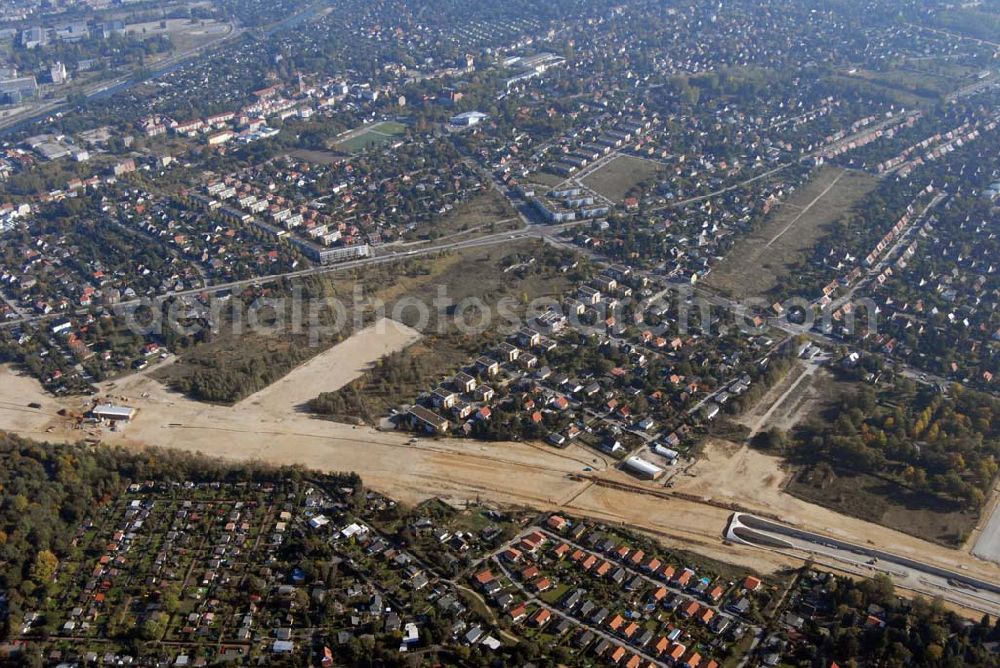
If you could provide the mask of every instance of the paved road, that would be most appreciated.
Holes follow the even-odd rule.
[[[578,549],[603,561],[608,561],[615,565],[623,567],[632,576],[637,576],[649,584],[657,588],[663,587],[675,593],[682,594],[698,602],[704,608],[709,608],[722,617],[733,621],[733,616],[723,610],[718,606],[686,593],[671,583],[651,576],[627,562],[615,560],[607,555],[596,551],[554,532],[543,526],[536,526],[529,529],[523,535],[536,531],[542,533],[555,543],[564,542],[573,548]]]
[[[230,23],[228,32],[211,42],[168,57],[152,65],[154,72],[144,80],[157,78],[187,61],[194,59],[210,49],[217,47],[244,34],[245,30]],[[67,97],[60,97],[32,107],[18,114],[7,117],[0,121],[0,130],[16,126],[58,111],[67,105]],[[86,98],[91,99],[105,95],[110,90],[115,88],[117,93],[127,88],[130,81],[138,71],[137,68],[113,79],[95,83],[84,89],[83,94]],[[138,79],[131,84],[139,83]]]
[[[547,610],[553,617],[564,618],[578,627],[586,628],[600,638],[608,641],[614,646],[621,646],[661,668],[668,668],[667,664],[654,658],[639,648],[631,645],[625,640],[610,634],[598,625],[593,624],[587,621],[578,619],[543,601],[534,594],[526,589],[515,576],[511,574],[498,558],[494,557],[493,562],[525,597],[527,602]]]
[[[946,193],[938,192],[925,207],[911,222],[890,248],[884,252],[881,259],[869,269],[867,273],[848,291],[830,304],[829,311],[833,312],[854,298],[855,293],[868,285],[874,277],[882,273],[886,266],[896,260],[897,253],[924,224],[929,212],[947,197]]]
[[[773,402],[766,412],[758,418],[750,428],[750,437],[754,436],[762,430],[768,423],[773,414],[782,406],[788,398],[802,382],[810,378],[820,367],[820,361],[811,357],[806,363],[806,367],[784,393]]]
[[[986,523],[982,528],[978,536],[972,549],[972,554],[986,560],[1000,563],[1000,502],[995,502],[988,519]]]
[[[865,135],[901,121],[902,113],[865,127],[858,131],[833,143],[824,146],[812,152],[805,154],[794,160],[782,163],[762,173],[742,181],[709,193],[669,203],[660,207],[652,209],[651,212],[682,207],[692,203],[700,202],[743,187],[758,180],[766,178],[787,168],[794,164],[806,161],[825,154],[841,146],[848,144]]]
[[[981,580],[959,572],[952,571],[912,558],[891,553],[875,546],[864,546],[783,525],[743,513],[734,513],[727,528],[726,537],[733,542],[748,544],[799,557],[813,558],[840,564],[848,571],[870,576],[880,573],[889,574],[898,586],[933,596],[940,596],[951,603],[995,615],[1000,613],[1000,584]]]
[[[843,170],[831,181],[829,185],[804,207],[799,212],[785,227],[767,242],[762,250],[768,249],[793,227],[810,210],[825,196],[834,188],[839,181],[847,172],[847,170]]]
[[[949,37],[967,41],[971,41],[978,44],[991,46],[1000,49],[1000,43],[949,31],[910,23],[906,23],[908,27],[944,35]]]

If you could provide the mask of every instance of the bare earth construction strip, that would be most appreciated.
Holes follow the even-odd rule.
[[[1000,578],[1000,567],[871,523],[841,515],[783,493],[784,474],[780,460],[731,444],[718,451],[711,448],[672,494],[660,485],[637,481],[612,468],[589,451],[575,445],[560,451],[532,443],[479,443],[455,439],[409,441],[409,434],[358,427],[316,419],[293,409],[300,396],[271,390],[229,407],[201,404],[169,391],[148,375],[138,374],[101,389],[140,409],[136,419],[122,431],[101,434],[105,442],[135,447],[150,445],[191,450],[238,461],[258,460],[327,470],[358,472],[371,487],[411,503],[435,496],[456,500],[481,499],[548,510],[564,508],[570,512],[625,524],[656,536],[669,545],[696,549],[707,557],[768,572],[797,563],[794,558],[756,548],[724,544],[722,534],[733,508],[780,515],[798,527],[829,527],[830,534],[861,543],[892,541],[898,554],[919,555],[928,562],[986,577]],[[13,432],[54,441],[80,440],[85,433],[68,427],[66,420],[55,415],[59,407],[80,407],[81,398],[55,399],[14,382],[0,384],[0,405],[14,408],[29,398],[43,398],[43,407],[34,418],[20,411],[0,411],[0,421]],[[390,346],[404,346],[410,339],[405,329],[387,327],[384,334],[358,333],[354,338],[377,339],[361,359],[357,341],[347,340],[287,376],[293,384],[298,376],[310,377],[325,364],[331,371],[328,388],[347,381]],[[619,486],[596,485],[581,472],[591,467],[591,475]]]

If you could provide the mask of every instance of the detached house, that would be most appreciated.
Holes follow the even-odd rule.
[[[457,390],[464,393],[472,392],[477,386],[477,380],[472,376],[464,372],[460,372],[453,378],[453,383]]]
[[[583,304],[593,306],[601,302],[601,292],[598,290],[589,286],[581,286],[578,291],[578,295],[580,300]]]
[[[440,386],[431,393],[431,403],[437,408],[449,409],[455,406],[458,398],[455,393]]]
[[[499,363],[491,358],[485,356],[481,356],[476,360],[475,364],[477,372],[483,375],[491,376],[496,375],[499,371]]]
[[[498,354],[500,358],[507,362],[516,362],[521,352],[519,348],[510,343],[504,342],[499,345],[498,350]]]
[[[527,328],[522,328],[518,333],[516,338],[519,345],[526,347],[533,347],[539,345],[541,338],[541,334],[533,329]]]
[[[407,412],[407,416],[412,427],[422,429],[429,433],[443,433],[447,431],[449,427],[449,421],[430,410],[420,406],[414,406]]]

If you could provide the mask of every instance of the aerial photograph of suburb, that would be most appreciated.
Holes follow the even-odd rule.
[[[1000,0],[0,0],[0,667],[675,668],[1000,668]]]

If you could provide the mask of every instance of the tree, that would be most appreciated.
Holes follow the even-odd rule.
[[[871,579],[864,582],[862,586],[867,592],[870,598],[879,605],[884,606],[894,601],[895,597],[895,590],[892,578],[888,574],[880,573]]]
[[[44,585],[51,581],[57,570],[59,565],[59,561],[55,554],[49,550],[42,550],[37,555],[31,569],[31,578],[39,585]]]
[[[942,646],[937,644],[931,644],[926,647],[925,651],[927,659],[934,662],[940,661],[944,654],[944,650]]]
[[[165,632],[168,619],[168,616],[160,612],[154,612],[146,618],[138,630],[140,638],[144,640],[159,640]]]
[[[753,443],[754,446],[770,452],[779,453],[785,450],[788,444],[788,440],[786,434],[781,429],[774,427],[765,432],[761,432],[754,436]]]
[[[180,596],[179,585],[175,584],[172,584],[165,588],[161,595],[161,602],[164,608],[164,610],[171,614],[176,613],[180,605]]]

